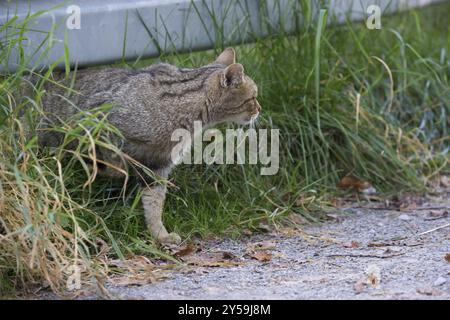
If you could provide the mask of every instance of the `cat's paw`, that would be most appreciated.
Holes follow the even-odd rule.
[[[173,232],[172,233],[165,235],[167,236],[160,237],[158,238],[158,242],[163,245],[172,244],[179,245],[181,242],[181,238],[177,233]]]

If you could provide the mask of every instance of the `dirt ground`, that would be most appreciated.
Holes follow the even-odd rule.
[[[107,285],[110,292],[115,298],[130,299],[450,299],[450,199],[441,196],[403,210],[356,208],[349,208],[332,215],[330,221],[322,225],[305,227],[296,232],[289,231],[284,234],[268,234],[246,237],[240,240],[225,239],[203,242],[200,249],[188,248],[178,254],[188,265],[164,274],[165,279],[142,285],[135,285],[131,282],[126,285]]]

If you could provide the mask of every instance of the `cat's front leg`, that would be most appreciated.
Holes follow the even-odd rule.
[[[156,185],[154,186],[147,186],[143,188],[142,195],[142,201],[144,209],[145,216],[145,220],[148,228],[151,234],[159,243],[164,244],[178,244],[182,241],[179,235],[175,233],[168,233],[162,222],[162,214],[166,191],[166,185]]]

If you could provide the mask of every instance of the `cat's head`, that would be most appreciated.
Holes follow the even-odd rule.
[[[244,74],[244,69],[242,65],[235,62],[235,51],[231,48],[226,48],[219,56],[214,63],[225,67],[214,73],[213,78],[208,87],[209,98],[213,104],[210,110],[212,119],[216,122],[222,122],[229,121],[241,124],[248,124],[256,120],[261,110],[261,107],[256,99],[258,92],[257,86],[251,78]]]

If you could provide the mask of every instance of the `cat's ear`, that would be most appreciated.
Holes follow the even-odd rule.
[[[229,47],[230,48],[226,48],[219,56],[216,60],[215,63],[224,65],[228,66],[231,65],[235,63],[235,51],[233,48]]]
[[[244,69],[242,65],[240,64],[234,63],[225,68],[222,73],[221,78],[221,85],[224,87],[234,86],[237,87],[244,82]]]

